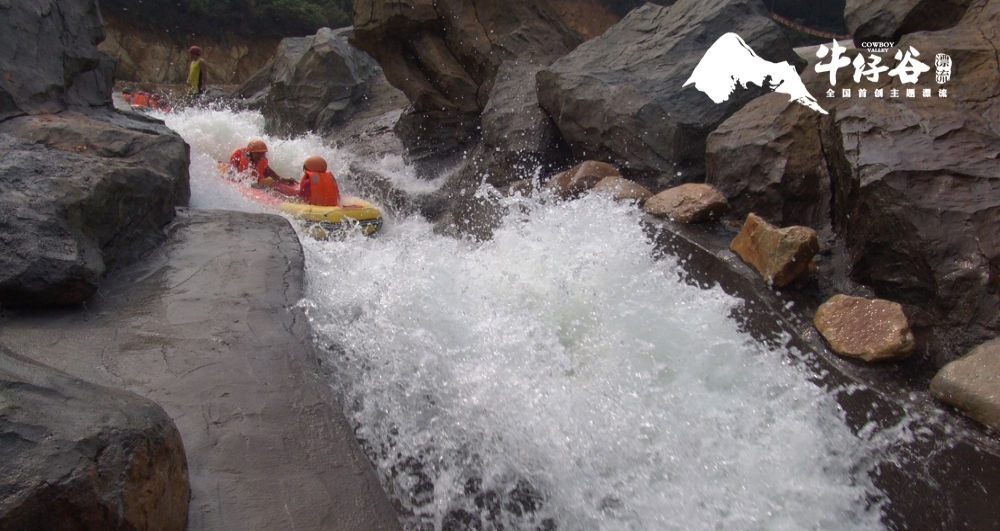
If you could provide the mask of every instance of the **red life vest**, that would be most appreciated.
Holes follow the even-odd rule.
[[[237,148],[232,154],[230,158],[230,165],[239,172],[244,172],[250,169],[252,175],[259,181],[266,177],[268,166],[268,161],[266,157],[261,157],[257,162],[255,166],[251,168],[252,162],[249,156],[243,148]]]
[[[319,172],[305,171],[300,183],[300,195],[308,204],[323,206],[335,206],[339,205],[339,187],[336,180],[331,172]]]

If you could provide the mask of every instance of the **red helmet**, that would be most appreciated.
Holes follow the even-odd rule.
[[[319,172],[327,172],[327,163],[323,157],[313,155],[304,160],[304,169],[308,171]]]
[[[188,50],[191,55],[201,55],[201,51],[200,47],[194,45],[188,48],[190,49]]]
[[[252,140],[247,144],[246,151],[250,153],[266,153],[268,150],[266,145],[261,139]]]

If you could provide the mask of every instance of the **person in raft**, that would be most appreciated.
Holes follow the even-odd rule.
[[[337,182],[332,173],[327,168],[327,163],[323,157],[313,155],[307,158],[303,166],[303,175],[299,184],[299,196],[306,202],[313,205],[326,206],[338,206],[340,202],[339,188]]]
[[[229,162],[230,167],[238,172],[250,171],[252,176],[256,179],[256,186],[272,187],[277,183],[282,182],[294,184],[293,180],[283,178],[270,168],[266,155],[268,150],[266,145],[261,139],[253,139],[244,147],[238,148],[232,152]]]
[[[190,60],[187,81],[187,94],[192,97],[199,96],[204,92],[203,61],[201,58],[201,49],[197,46],[192,46],[188,49]]]

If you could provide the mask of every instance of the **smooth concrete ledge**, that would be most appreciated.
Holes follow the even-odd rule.
[[[734,315],[755,338],[770,344],[785,345],[805,354],[802,358],[819,376],[816,383],[836,389],[849,426],[857,433],[872,421],[881,429],[913,418],[910,440],[901,440],[888,451],[873,480],[889,499],[884,511],[887,527],[894,529],[1000,529],[1000,513],[996,509],[1000,493],[1000,438],[934,400],[929,394],[929,381],[922,376],[923,367],[906,367],[906,363],[920,364],[919,360],[889,364],[865,364],[839,357],[829,350],[812,324],[812,317],[819,300],[808,286],[773,291],[759,274],[728,249],[732,235],[715,225],[683,225],[647,215],[647,231],[661,253],[679,256],[691,282],[703,286],[718,284],[726,292],[743,300],[745,304]]]
[[[277,216],[217,211],[182,211],[168,230],[168,241],[141,262],[108,278],[94,300],[83,309],[6,316],[0,328],[0,343],[38,361],[93,383],[129,390],[157,402],[168,413],[181,433],[187,456],[192,493],[187,530],[194,531],[273,530],[400,530],[398,518],[343,414],[338,398],[322,378],[307,319],[295,306],[303,294],[304,258],[296,234],[286,220]]]

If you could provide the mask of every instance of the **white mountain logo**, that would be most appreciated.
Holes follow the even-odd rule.
[[[692,84],[716,103],[726,102],[738,87],[746,88],[749,83],[791,96],[789,99],[823,114],[828,114],[807,90],[793,66],[786,62],[774,63],[760,58],[745,42],[740,36],[734,33],[726,33],[717,39],[705,54],[683,86]]]

